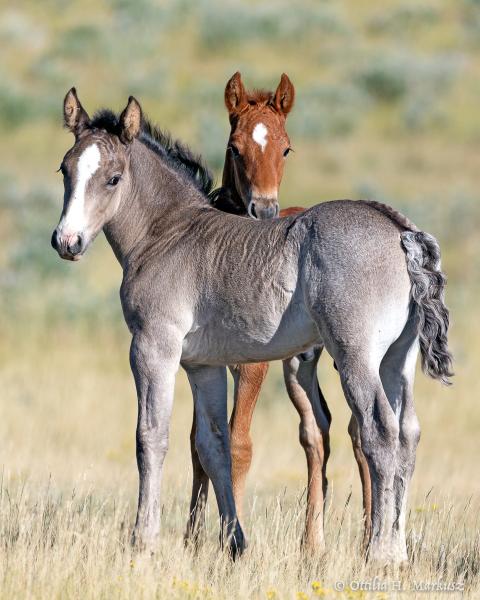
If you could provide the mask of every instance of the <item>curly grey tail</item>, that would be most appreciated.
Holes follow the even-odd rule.
[[[444,293],[446,282],[446,276],[441,272],[440,250],[439,245],[435,238],[427,233],[418,231],[405,231],[401,233],[402,244],[406,254],[407,267],[412,285],[411,294],[419,324],[419,337],[423,372],[440,381],[450,386],[449,378],[453,375],[452,368],[452,356],[449,351],[447,338],[449,323],[449,312],[444,302]]]

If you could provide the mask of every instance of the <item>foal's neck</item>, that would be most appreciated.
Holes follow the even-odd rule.
[[[214,207],[224,212],[245,216],[248,214],[243,201],[237,190],[235,180],[233,160],[231,157],[229,152],[227,150],[224,166],[222,180],[222,186],[214,200]]]
[[[126,264],[131,256],[141,251],[144,245],[156,240],[161,240],[165,233],[184,229],[201,213],[207,210],[215,211],[197,189],[163,160],[138,140],[134,140],[131,147],[129,177],[129,186],[113,219],[104,226],[104,232],[120,264],[125,268]]]

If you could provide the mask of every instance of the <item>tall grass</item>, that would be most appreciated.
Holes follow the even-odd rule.
[[[330,547],[324,556],[301,555],[299,545],[304,514],[304,499],[298,497],[294,503],[284,502],[281,496],[270,498],[254,497],[255,506],[248,516],[250,543],[245,555],[234,564],[219,550],[216,516],[209,514],[207,522],[207,539],[196,549],[184,546],[181,535],[187,509],[186,499],[168,498],[163,507],[163,534],[154,554],[139,554],[133,551],[129,543],[133,506],[122,488],[114,496],[74,489],[60,496],[48,480],[32,489],[28,482],[13,483],[4,477],[0,491],[1,538],[0,553],[0,598],[173,598],[184,599],[217,598],[312,599],[320,597],[329,599],[380,598],[396,597],[394,591],[400,587],[407,592],[422,587],[450,584],[459,592],[452,597],[474,597],[473,590],[478,583],[478,542],[470,532],[470,528],[478,524],[478,516],[471,506],[437,506],[429,501],[410,516],[408,539],[413,559],[407,570],[386,572],[365,565],[360,554],[361,531],[358,516],[346,499],[343,506],[327,508],[327,537]],[[428,593],[427,598],[444,598],[442,593]]]

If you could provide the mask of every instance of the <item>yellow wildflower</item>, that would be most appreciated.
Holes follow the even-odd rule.
[[[326,596],[328,591],[329,590],[324,589],[320,581],[313,581],[312,584],[312,589],[314,593],[314,595],[318,597],[322,597],[322,598]]]

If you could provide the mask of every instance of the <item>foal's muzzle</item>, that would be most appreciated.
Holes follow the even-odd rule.
[[[52,247],[56,250],[61,258],[74,261],[80,258],[85,249],[85,237],[80,233],[66,235],[59,232],[58,228],[53,231],[51,242]]]
[[[265,199],[252,199],[248,206],[248,213],[251,217],[262,220],[265,219],[269,219],[277,217],[279,214],[279,203],[275,200]]]

